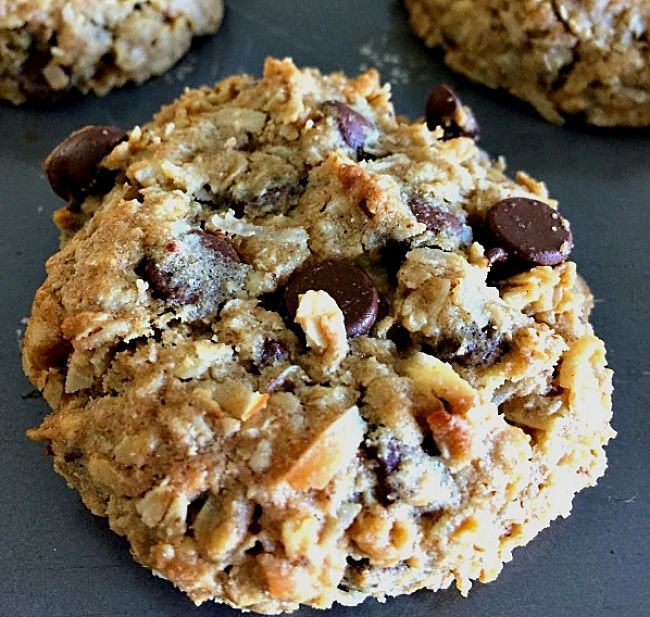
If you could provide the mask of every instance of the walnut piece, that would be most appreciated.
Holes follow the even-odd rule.
[[[347,466],[356,454],[359,445],[363,438],[365,425],[357,407],[353,406],[348,409],[340,416],[322,430],[302,453],[283,477],[294,490],[305,491],[312,489],[323,490],[336,474]]]

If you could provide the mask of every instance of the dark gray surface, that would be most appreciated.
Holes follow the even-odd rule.
[[[598,333],[605,339],[615,374],[615,426],[620,435],[609,448],[610,469],[598,487],[578,496],[570,519],[557,521],[527,548],[519,549],[496,583],[476,586],[467,600],[454,591],[436,594],[424,592],[380,604],[369,600],[359,609],[336,608],[333,614],[384,617],[401,614],[464,617],[621,617],[650,615],[650,447],[650,386],[647,271],[650,267],[647,236],[650,225],[650,140],[649,136],[564,129],[548,125],[516,101],[467,82],[445,70],[438,53],[426,50],[407,30],[404,13],[395,1],[231,1],[220,35],[199,43],[177,70],[138,89],[128,88],[101,99],[87,98],[51,111],[31,111],[0,106],[0,208],[2,231],[0,271],[2,342],[0,353],[0,617],[191,617],[235,615],[234,611],[209,604],[197,609],[179,592],[131,561],[126,542],[110,532],[105,521],[92,516],[51,468],[41,445],[28,443],[23,431],[38,423],[47,411],[45,401],[28,396],[32,389],[20,370],[18,339],[34,293],[44,276],[43,263],[58,245],[50,214],[59,205],[40,172],[40,161],[56,143],[78,126],[89,123],[117,124],[125,128],[147,121],[160,104],[171,101],[185,85],[196,86],[244,70],[258,75],[265,55],[291,56],[299,63],[356,73],[362,64],[377,64],[392,82],[398,112],[413,117],[420,115],[428,88],[439,81],[451,83],[474,109],[482,125],[482,146],[491,153],[506,155],[511,170],[523,169],[545,181],[572,223],[577,245],[574,256],[598,299],[593,320]]]

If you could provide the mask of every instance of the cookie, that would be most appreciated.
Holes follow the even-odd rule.
[[[56,467],[93,513],[108,517],[112,529],[127,538],[136,559],[186,592],[195,603],[212,600],[263,613],[287,612],[303,604],[322,608],[453,584],[466,594],[474,580],[492,581],[517,546],[527,543],[555,517],[568,515],[575,492],[594,484],[607,465],[603,447],[611,437],[611,379],[603,345],[587,322],[593,298],[569,257],[574,240],[569,224],[542,184],[520,171],[513,180],[468,137],[445,135],[466,126],[469,111],[456,109],[443,128],[397,117],[389,93],[373,69],[353,79],[268,59],[261,79],[240,75],[185,94],[141,128],[90,127],[73,134],[47,158],[46,170],[53,188],[68,203],[54,214],[62,233],[62,249],[47,262],[47,282],[38,290],[24,340],[24,368],[53,411],[29,437],[46,441]]]
[[[405,0],[412,29],[430,47],[441,47],[450,68],[492,88],[503,88],[531,104],[548,121],[560,124],[569,119],[606,127],[617,126],[640,127],[650,125],[650,48],[647,41],[650,28],[650,4],[644,0],[585,0],[578,2],[574,0],[488,0]]]
[[[189,0],[185,2],[170,0],[92,0],[3,0],[0,4],[0,98],[19,105],[29,100],[43,105],[75,91],[101,95],[128,82],[139,84],[152,76],[162,74],[187,52],[193,36],[215,32],[220,25],[223,13],[223,0]]]

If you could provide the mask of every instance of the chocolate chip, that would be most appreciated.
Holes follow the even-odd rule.
[[[224,272],[216,271],[225,268],[234,276],[238,274],[230,267],[242,262],[231,242],[219,232],[212,233],[201,230],[190,231],[189,237],[197,237],[199,242],[194,244],[188,243],[167,242],[161,249],[145,256],[135,269],[136,274],[149,283],[154,298],[180,305],[192,304],[200,299],[213,310],[223,299]]]
[[[292,277],[287,286],[285,293],[285,305],[292,318],[296,314],[299,303],[299,296],[309,290],[322,290],[327,292],[336,302],[344,315],[347,334],[351,337],[365,334],[371,329],[376,320],[379,306],[379,294],[370,277],[358,266],[342,262],[327,261],[309,266]]]
[[[267,188],[262,193],[244,198],[226,198],[228,206],[232,208],[239,218],[245,214],[256,214],[260,211],[265,211],[298,192],[297,187],[291,184]]]
[[[456,93],[447,85],[441,84],[432,89],[426,102],[426,118],[428,129],[433,130],[440,125],[444,131],[444,140],[462,136],[473,138],[477,137],[480,131],[478,124],[471,110],[463,105]]]
[[[264,338],[261,354],[261,361],[265,364],[271,364],[283,359],[288,355],[288,351],[281,341],[268,336]]]
[[[106,173],[101,174],[99,166],[104,157],[108,155],[117,144],[128,138],[127,133],[118,127],[108,126],[88,126],[73,133],[56,147],[49,155],[45,161],[44,168],[51,186],[55,193],[67,200],[83,201],[86,195],[105,189],[107,184]]]
[[[342,102],[332,100],[323,103],[322,108],[325,113],[335,118],[337,122],[340,134],[347,145],[356,151],[360,151],[364,145],[367,138],[368,134],[373,127],[372,123],[361,114]]]
[[[496,244],[519,259],[529,264],[550,266],[558,264],[566,260],[573,246],[572,236],[567,220],[544,202],[522,197],[516,197],[500,201],[489,210],[486,221],[489,230]]]
[[[194,231],[193,233],[199,236],[200,240],[204,247],[212,251],[216,254],[228,260],[239,263],[241,262],[241,258],[232,244],[224,235],[219,232],[213,233],[202,231]]]
[[[399,466],[402,455],[399,443],[394,439],[390,438],[385,443],[365,444],[362,447],[369,466],[373,470],[377,480],[376,490],[378,500],[385,505],[396,500],[397,496],[390,480],[390,476]]]
[[[172,272],[163,269],[150,257],[145,257],[135,269],[136,274],[147,282],[151,289],[152,296],[157,299],[165,301],[170,301],[180,305],[192,304],[198,297],[198,292],[190,289],[186,286],[175,280]]]
[[[436,347],[433,353],[439,358],[448,362],[453,362],[467,367],[480,366],[489,366],[495,363],[507,349],[507,343],[498,330],[489,326],[481,329],[475,326],[469,326],[460,338],[443,339]]]
[[[439,233],[447,229],[456,232],[462,231],[463,223],[458,217],[441,209],[436,207],[420,195],[411,195],[408,200],[408,205],[418,222],[425,224],[428,230],[435,233]]]

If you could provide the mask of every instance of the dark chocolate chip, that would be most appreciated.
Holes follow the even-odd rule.
[[[372,123],[361,114],[342,102],[332,100],[323,103],[322,108],[325,113],[332,116],[336,119],[340,133],[343,139],[350,147],[356,151],[360,151],[364,145],[369,132],[373,127]]]
[[[49,155],[45,161],[44,168],[51,186],[55,193],[67,200],[83,201],[86,195],[105,189],[107,184],[106,173],[101,174],[99,166],[104,157],[108,155],[117,144],[128,138],[128,134],[120,128],[112,126],[88,126],[73,133],[56,147]]]
[[[224,235],[219,232],[213,233],[202,231],[194,231],[193,233],[199,236],[200,240],[204,247],[209,249],[227,260],[238,263],[241,263],[241,258],[232,244]]]
[[[160,300],[173,302],[180,305],[190,304],[196,301],[198,297],[198,292],[190,289],[184,285],[174,281],[174,277],[172,273],[163,269],[150,257],[145,257],[135,269],[136,274],[149,283],[153,297]]]
[[[402,456],[399,444],[397,441],[391,438],[384,444],[364,444],[362,448],[369,466],[374,472],[377,479],[376,491],[378,500],[385,505],[396,500],[397,497],[389,477],[399,466]]]
[[[461,220],[456,216],[441,209],[433,205],[420,195],[411,195],[408,200],[408,204],[415,218],[421,223],[425,224],[428,230],[438,234],[446,229],[456,232],[461,231],[463,224]]]
[[[272,364],[287,357],[288,351],[282,342],[272,337],[268,336],[264,338],[261,354],[261,361],[265,364]]]
[[[463,336],[464,340],[456,339],[445,339],[437,345],[434,352],[437,357],[448,362],[453,362],[467,367],[478,366],[488,366],[494,364],[505,352],[509,346],[498,330],[489,326],[482,329],[472,325]]]
[[[471,110],[463,105],[456,93],[447,85],[441,84],[432,89],[427,100],[426,109],[426,118],[428,129],[433,130],[440,125],[444,131],[444,138],[449,139],[462,136],[473,138],[477,137],[480,131],[478,124]]]
[[[528,198],[516,197],[500,201],[490,209],[487,215],[487,226],[494,239],[496,244],[519,259],[529,264],[550,266],[558,264],[566,260],[573,246],[572,235],[567,221],[557,212],[546,203]]]
[[[374,284],[368,275],[358,266],[342,262],[327,261],[309,266],[292,277],[287,286],[285,293],[285,305],[292,318],[296,315],[299,303],[299,296],[310,290],[322,290],[328,293],[334,299],[344,315],[347,334],[351,337],[365,334],[371,329],[376,320],[379,306],[379,294]]]
[[[295,185],[288,184],[280,186],[268,188],[258,195],[253,195],[244,199],[238,198],[227,198],[228,206],[234,210],[237,216],[241,216],[246,212],[253,214],[258,210],[264,209],[274,205],[284,199],[297,192]]]

